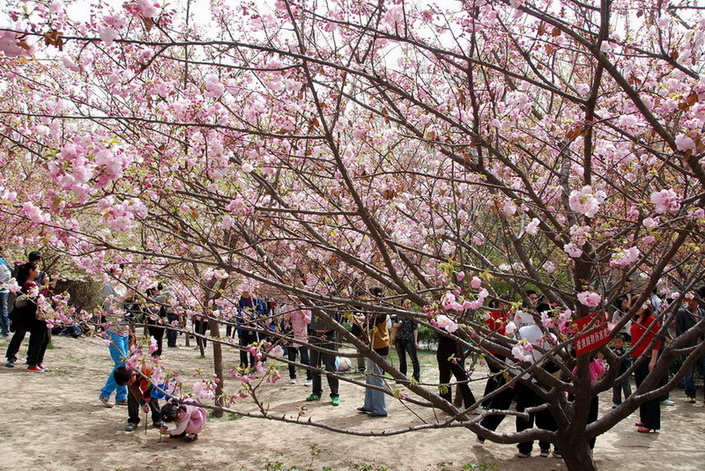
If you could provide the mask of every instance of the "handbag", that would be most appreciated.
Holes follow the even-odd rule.
[[[52,319],[56,316],[56,312],[51,305],[51,303],[47,301],[48,302],[42,303],[37,305],[36,318],[37,320],[44,321]]]
[[[29,304],[31,298],[32,297],[27,294],[23,294],[21,295],[16,297],[14,301],[14,308],[17,309],[21,309],[25,307]]]

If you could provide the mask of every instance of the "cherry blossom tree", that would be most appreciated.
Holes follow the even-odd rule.
[[[407,400],[448,411],[453,419],[412,425],[405,432],[433,426],[465,427],[492,441],[511,443],[540,438],[560,446],[569,469],[595,469],[587,441],[608,430],[643,403],[675,387],[682,373],[658,385],[675,356],[684,356],[686,367],[705,352],[705,345],[687,346],[705,331],[705,322],[671,341],[641,387],[621,405],[588,425],[590,399],[615,384],[620,360],[602,346],[609,369],[603,380],[590,384],[587,356],[573,357],[574,321],[604,310],[629,289],[635,298],[631,314],[657,289],[673,301],[659,313],[664,335],[681,300],[703,279],[702,234],[705,174],[702,168],[705,80],[701,74],[705,20],[690,1],[469,1],[434,4],[406,1],[278,1],[259,7],[247,2],[211,2],[209,12],[192,2],[174,9],[146,0],[93,8],[81,18],[69,2],[17,2],[0,37],[4,77],[2,121],[3,219],[32,221],[46,241],[88,273],[105,273],[106,263],[127,263],[136,289],[152,283],[149,272],[171,273],[183,314],[207,316],[212,340],[231,345],[218,329],[235,317],[233,297],[241,286],[256,284],[284,296],[297,296],[305,306],[326,317],[330,309],[349,310],[354,306],[417,319],[508,369],[490,350],[520,362],[535,382],[520,379],[542,396],[558,424],[557,432],[535,429],[513,434],[494,433],[428,388],[410,381],[336,322],[335,330],[414,394]],[[527,362],[525,342],[489,331],[485,323],[485,301],[522,293],[528,288],[538,289],[551,305],[554,316],[535,319],[554,344],[543,354],[562,369],[558,378]],[[227,411],[244,390],[255,396],[250,376],[232,372],[244,386],[238,394],[223,390],[223,372],[217,381],[206,379],[195,388]],[[383,303],[351,299],[357,288],[382,285],[388,295]],[[255,354],[276,356],[275,343],[258,345]],[[414,303],[416,311],[400,307],[402,298]],[[278,419],[301,423],[299,417]]]

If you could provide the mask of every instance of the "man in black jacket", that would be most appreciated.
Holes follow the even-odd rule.
[[[679,336],[693,327],[705,317],[705,311],[699,307],[698,295],[693,295],[686,298],[684,307],[677,311],[675,319],[676,329],[676,334]],[[685,386],[686,401],[690,403],[696,403],[696,386],[694,378],[695,368],[699,367],[702,375],[705,376],[705,355],[701,355],[696,361],[688,370],[684,378]],[[702,336],[692,341],[689,346],[693,347],[705,340]]]

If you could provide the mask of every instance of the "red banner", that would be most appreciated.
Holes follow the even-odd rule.
[[[574,345],[577,356],[581,356],[606,344],[610,341],[610,330],[603,313],[597,312],[579,319],[575,321],[580,333],[598,316],[603,317],[591,326],[590,333],[580,335],[574,339]]]

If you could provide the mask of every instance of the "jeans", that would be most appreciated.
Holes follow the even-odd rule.
[[[113,392],[116,392],[116,401],[123,401],[127,399],[127,387],[118,385],[115,381],[114,377],[114,373],[117,368],[121,366],[125,366],[125,362],[129,351],[129,336],[121,336],[108,331],[111,341],[109,352],[114,363],[114,367],[107,379],[105,384],[101,391],[100,396],[105,398],[109,398]]]
[[[612,400],[614,405],[618,405],[622,403],[622,392],[625,400],[632,394],[630,382],[630,378],[625,378],[622,383],[616,383],[613,387],[613,396]]]
[[[327,372],[334,373],[337,371],[335,363],[335,355],[321,352],[312,348],[311,355],[311,366],[320,370],[322,362]],[[334,340],[334,332],[328,333],[315,333],[311,334],[309,340],[311,345],[330,350],[337,350]],[[322,396],[322,381],[321,372],[313,370],[312,375],[313,385],[312,392],[318,396]],[[339,380],[331,375],[326,375],[330,391],[330,398],[338,397]]]
[[[408,353],[412,363],[413,369],[413,378],[416,382],[420,382],[420,365],[415,344],[412,338],[411,340],[397,340],[395,343],[395,347],[399,360],[399,370],[405,377],[407,374],[407,368],[406,353]]]
[[[374,414],[387,415],[386,393],[377,389],[367,388],[366,387],[365,392],[363,408],[368,411],[372,412]],[[384,372],[380,366],[375,363],[370,359],[367,359],[367,365],[366,384],[372,386],[385,388],[385,384],[383,376]],[[386,355],[382,355],[382,359],[386,360]]]
[[[2,292],[0,295],[0,316],[1,334],[4,338],[9,335],[9,331],[10,323],[8,313],[8,308],[7,304],[9,296],[9,292]]]
[[[684,378],[685,386],[685,393],[687,397],[695,398],[697,392],[696,388],[695,379],[694,379],[696,367],[699,368],[702,375],[705,376],[705,355],[702,355],[697,359],[689,369]]]
[[[179,315],[168,313],[166,315],[169,326],[166,333],[167,341],[167,347],[177,347],[177,338],[179,333],[178,330],[178,326],[174,328],[173,324],[179,319]]]
[[[308,348],[304,346],[296,347],[290,346],[286,347],[287,353],[287,357],[290,362],[295,362],[297,355],[297,349],[299,353],[301,358],[301,363],[305,365],[310,366],[310,361],[309,357]],[[296,379],[296,366],[292,364],[288,364],[289,375],[290,379]],[[306,372],[307,380],[312,380],[311,370],[307,367]]]

